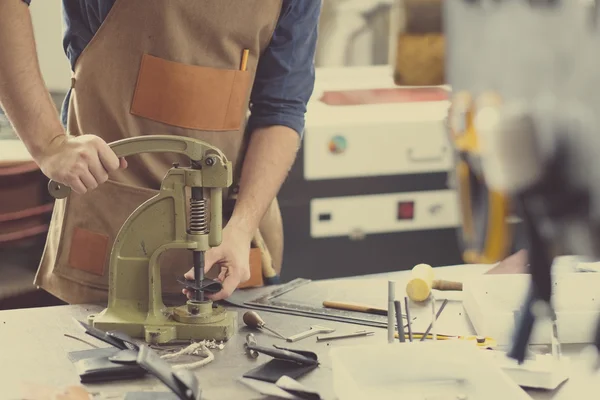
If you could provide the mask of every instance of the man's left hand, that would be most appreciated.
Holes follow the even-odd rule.
[[[240,283],[247,281],[250,277],[250,267],[249,263],[250,251],[250,245],[252,238],[247,232],[240,228],[227,225],[223,230],[221,245],[213,248],[206,252],[205,257],[205,274],[213,268],[222,268],[217,280],[222,281],[223,289],[219,292],[212,295],[206,295],[206,297],[214,301],[221,300],[229,297],[234,291]],[[194,280],[194,271],[192,267],[185,275],[185,279]],[[184,288],[183,293],[187,295],[190,300],[193,296],[193,291],[189,291]]]

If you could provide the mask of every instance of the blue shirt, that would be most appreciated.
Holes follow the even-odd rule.
[[[256,76],[250,99],[251,111],[247,127],[252,130],[262,127],[276,125],[287,126],[302,135],[305,123],[306,105],[313,92],[315,79],[314,60],[317,38],[317,30],[322,0],[283,0],[281,13],[270,44],[260,59],[257,68]],[[63,46],[72,66],[105,19],[115,0],[63,0],[65,31]],[[65,124],[67,107],[63,107],[63,122]],[[29,5],[32,0],[22,0]]]

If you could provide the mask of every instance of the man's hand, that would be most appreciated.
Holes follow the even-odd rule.
[[[57,182],[68,186],[78,194],[82,194],[94,189],[107,180],[110,173],[127,166],[125,159],[119,159],[103,139],[94,135],[85,135],[77,137],[71,137],[61,134],[54,138],[46,149],[40,154],[35,156],[35,160],[44,174]]]
[[[71,187],[75,192],[82,194],[106,181],[109,173],[126,166],[125,160],[120,161],[106,143],[98,137],[89,135],[74,138],[66,136],[58,115],[56,107],[44,83],[38,62],[31,17],[27,4],[20,0],[2,1],[0,3],[0,69],[0,103],[16,132],[44,174],[57,182]]]
[[[250,277],[250,268],[249,263],[252,235],[248,232],[236,226],[228,224],[223,230],[223,236],[221,245],[206,252],[205,259],[205,272],[210,271],[213,267],[222,269],[217,279],[223,283],[223,288],[219,293],[205,296],[214,301],[225,299],[231,295],[240,283],[247,281]],[[192,280],[195,278],[193,268],[185,274],[185,279]],[[182,291],[191,299],[194,293],[185,289]]]

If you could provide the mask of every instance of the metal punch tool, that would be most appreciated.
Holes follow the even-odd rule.
[[[320,342],[336,340],[341,339],[358,337],[369,336],[373,335],[375,333],[372,331],[368,331],[364,330],[362,331],[358,331],[353,333],[337,335],[325,336],[318,336],[317,338],[317,342]]]
[[[312,325],[310,329],[304,332],[291,336],[286,339],[289,342],[295,342],[308,337],[321,333],[331,333],[335,331],[335,329],[316,325]]]

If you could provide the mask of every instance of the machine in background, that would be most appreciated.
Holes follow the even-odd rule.
[[[317,68],[317,81],[314,94],[308,107],[306,128],[300,154],[278,196],[283,216],[285,241],[282,280],[287,281],[297,277],[321,279],[409,269],[422,262],[436,266],[462,263],[456,230],[460,223],[456,192],[448,187],[448,172],[453,164],[453,154],[447,138],[445,122],[449,105],[447,88],[443,86],[415,87],[399,87],[394,83],[393,68],[385,66],[338,68]]]
[[[596,261],[600,256],[600,213],[600,180],[597,176],[600,145],[598,134],[600,119],[597,112],[600,62],[600,18],[597,1],[558,1],[554,0],[501,2],[490,0],[457,0],[444,2],[446,35],[448,43],[447,68],[449,82],[453,89],[451,129],[456,149],[462,154],[460,161],[467,167],[492,191],[505,194],[515,201],[523,220],[528,241],[531,284],[529,295],[519,315],[519,323],[510,355],[520,361],[524,361],[536,318],[548,317],[554,324],[554,338],[557,343],[556,314],[552,306],[553,293],[552,262],[557,255],[572,254],[590,257]],[[600,320],[595,340],[595,347],[600,350]]]

